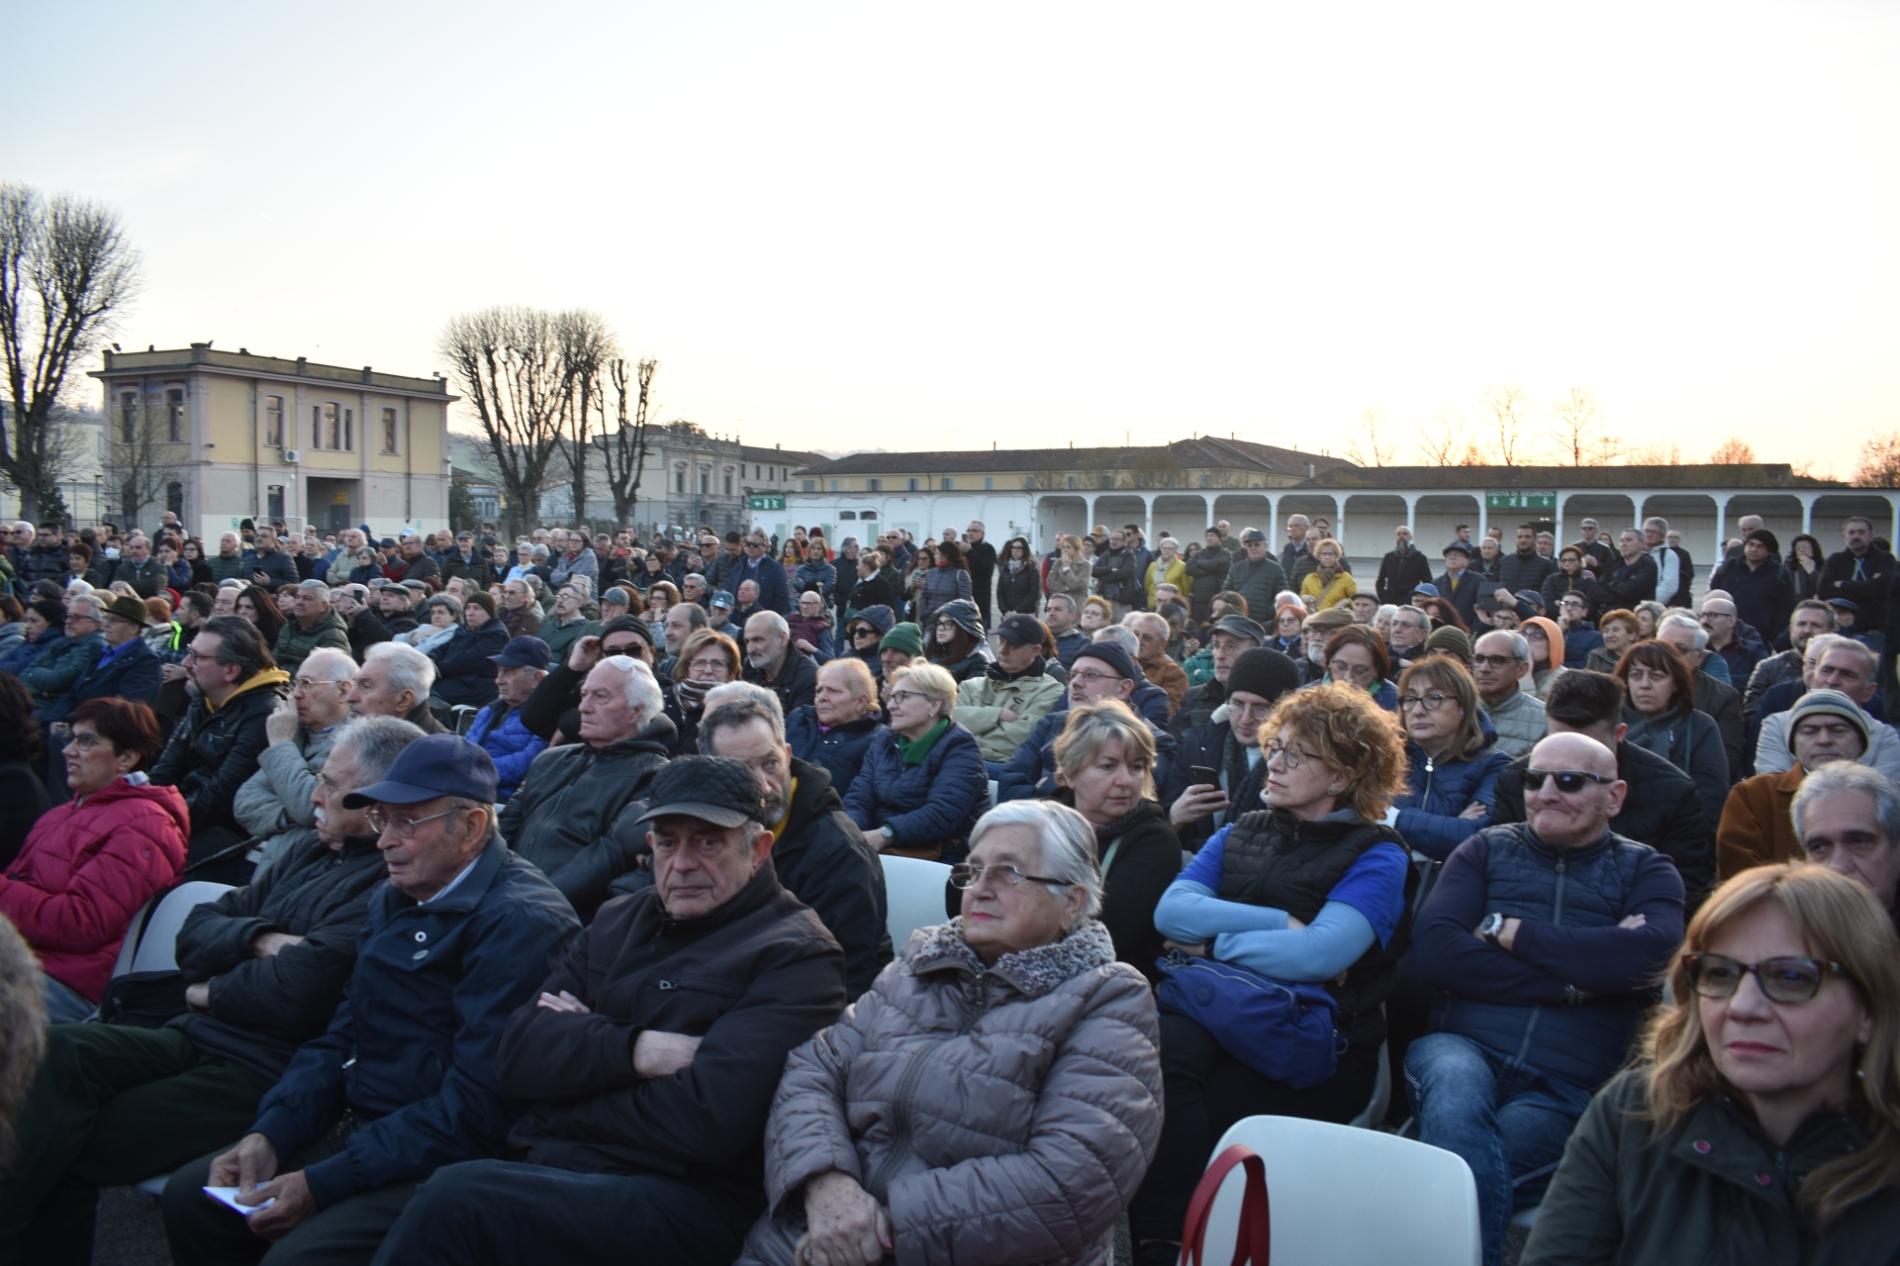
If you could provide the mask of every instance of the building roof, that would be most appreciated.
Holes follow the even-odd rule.
[[[752,463],[783,463],[795,471],[825,463],[829,460],[822,454],[797,450],[787,450],[777,446],[769,448],[751,445],[740,444],[740,461]]]
[[[1098,471],[1117,469],[1192,468],[1250,469],[1286,477],[1304,477],[1352,465],[1349,461],[1249,441],[1200,437],[1158,446],[887,452],[861,452],[819,462],[800,471],[806,475],[829,476],[898,474],[919,471],[966,473],[1055,470]]]
[[[460,398],[449,393],[447,381],[439,376],[426,378],[380,372],[369,366],[354,368],[314,363],[303,357],[291,359],[250,354],[246,348],[235,352],[215,350],[209,341],[181,349],[158,349],[150,346],[145,353],[105,351],[103,368],[89,374],[98,379],[178,373],[207,372],[246,377],[324,382],[369,389],[379,393],[428,397],[452,402]]]
[[[1823,490],[1848,488],[1843,482],[1794,474],[1789,464],[1750,464],[1628,465],[1587,467],[1555,466],[1387,466],[1371,468],[1342,464],[1308,479],[1304,486],[1320,489],[1441,489],[1463,491],[1488,488],[1502,490],[1577,489],[1724,489]]]

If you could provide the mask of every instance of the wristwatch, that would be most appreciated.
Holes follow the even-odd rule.
[[[1487,915],[1481,922],[1478,928],[1478,934],[1486,941],[1495,946],[1500,944],[1500,938],[1506,918],[1500,913],[1494,912]]]
[[[884,845],[888,846],[895,840],[895,833],[893,828],[888,823],[879,828],[884,838]]]

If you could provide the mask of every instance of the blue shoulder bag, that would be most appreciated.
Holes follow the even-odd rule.
[[[1338,1002],[1322,984],[1282,981],[1234,964],[1186,955],[1174,949],[1156,961],[1163,974],[1156,998],[1161,1009],[1189,1018],[1211,1033],[1227,1052],[1266,1077],[1299,1089],[1313,1088],[1332,1079],[1345,1038],[1336,1032]]]

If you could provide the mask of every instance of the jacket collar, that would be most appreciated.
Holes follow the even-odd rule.
[[[214,713],[232,704],[245,694],[286,684],[290,681],[289,675],[279,668],[262,669],[238,685],[222,704],[214,704],[207,698],[203,699],[207,710]]]
[[[510,855],[510,851],[497,832],[492,834],[470,872],[453,890],[428,902],[430,912],[465,913],[479,906]],[[421,903],[392,887],[391,891],[399,907],[419,908]]]
[[[957,972],[973,977],[994,976],[1029,998],[1045,996],[1076,976],[1116,961],[1113,943],[1105,927],[1095,919],[1084,920],[1060,941],[1003,955],[987,969],[964,938],[961,917],[924,931],[922,943],[906,964],[913,977],[943,972]]]
[[[1675,1158],[1689,1166],[1717,1175],[1746,1190],[1791,1204],[1801,1181],[1816,1167],[1859,1150],[1868,1141],[1865,1131],[1846,1114],[1823,1110],[1804,1120],[1784,1146],[1778,1149],[1768,1140],[1746,1107],[1727,1094],[1712,1094],[1693,1107],[1670,1147]],[[1782,1157],[1781,1173],[1774,1173],[1764,1168],[1764,1158]]]

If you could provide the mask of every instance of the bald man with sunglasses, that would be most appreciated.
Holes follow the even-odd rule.
[[[1628,789],[1609,747],[1582,733],[1547,736],[1534,747],[1522,775],[1529,821],[1483,829],[1454,850],[1417,920],[1412,958],[1414,975],[1440,993],[1431,1032],[1413,1043],[1404,1058],[1422,1140],[1464,1157],[1477,1180],[1484,1263],[1499,1263],[1510,1218],[1517,1209],[1536,1203],[1570,1132],[1594,1093],[1624,1063],[1660,971],[1683,938],[1683,880],[1667,857],[1610,829]]]

